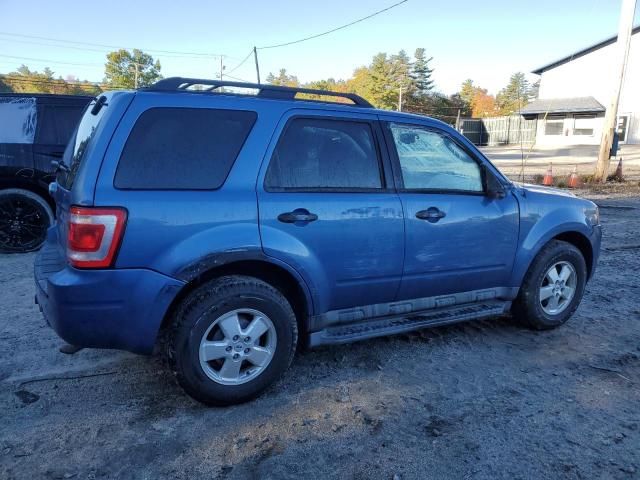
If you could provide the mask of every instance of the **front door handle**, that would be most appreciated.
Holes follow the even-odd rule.
[[[305,209],[295,209],[294,211],[282,213],[277,217],[280,222],[287,223],[307,223],[312,222],[318,219],[318,217],[316,214],[312,213]]]
[[[446,217],[446,213],[440,210],[436,207],[429,207],[428,209],[419,211],[415,214],[416,218],[423,220],[426,220],[432,223],[438,222],[442,218]]]

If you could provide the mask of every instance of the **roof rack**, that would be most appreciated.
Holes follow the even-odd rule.
[[[295,100],[298,93],[310,94],[322,96],[347,98],[353,102],[354,106],[370,108],[374,108],[371,104],[360,96],[355,94],[295,87],[289,87],[264,84],[238,82],[178,77],[170,77],[159,81],[144,89],[148,91],[187,91],[188,88],[195,85],[200,85],[208,87],[198,91],[188,90],[191,92],[210,92],[222,87],[231,87],[253,89],[258,89],[258,97],[277,99]]]

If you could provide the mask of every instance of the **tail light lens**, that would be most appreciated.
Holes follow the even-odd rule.
[[[71,207],[70,212],[68,228],[67,257],[71,265],[78,268],[103,268],[112,266],[115,256],[123,235],[127,215],[125,210],[120,208],[103,208]]]

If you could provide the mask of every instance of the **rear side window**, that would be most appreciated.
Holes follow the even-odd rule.
[[[166,189],[170,190],[193,189],[217,189],[223,184],[257,117],[256,112],[192,108],[153,108],[144,112],[137,121],[125,145],[118,165],[114,184],[117,189]]]
[[[278,142],[266,174],[265,183],[266,190],[333,190],[337,189],[350,190],[383,188],[379,159],[372,129],[369,123],[364,122],[323,119],[297,118],[290,122]]]

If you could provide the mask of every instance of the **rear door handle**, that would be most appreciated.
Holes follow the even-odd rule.
[[[436,207],[429,207],[428,209],[419,211],[415,214],[416,218],[429,221],[429,222],[434,223],[445,217],[446,213],[440,210]]]
[[[307,223],[315,221],[319,218],[316,214],[312,213],[305,209],[295,209],[294,211],[282,213],[277,217],[280,222],[287,223]]]

